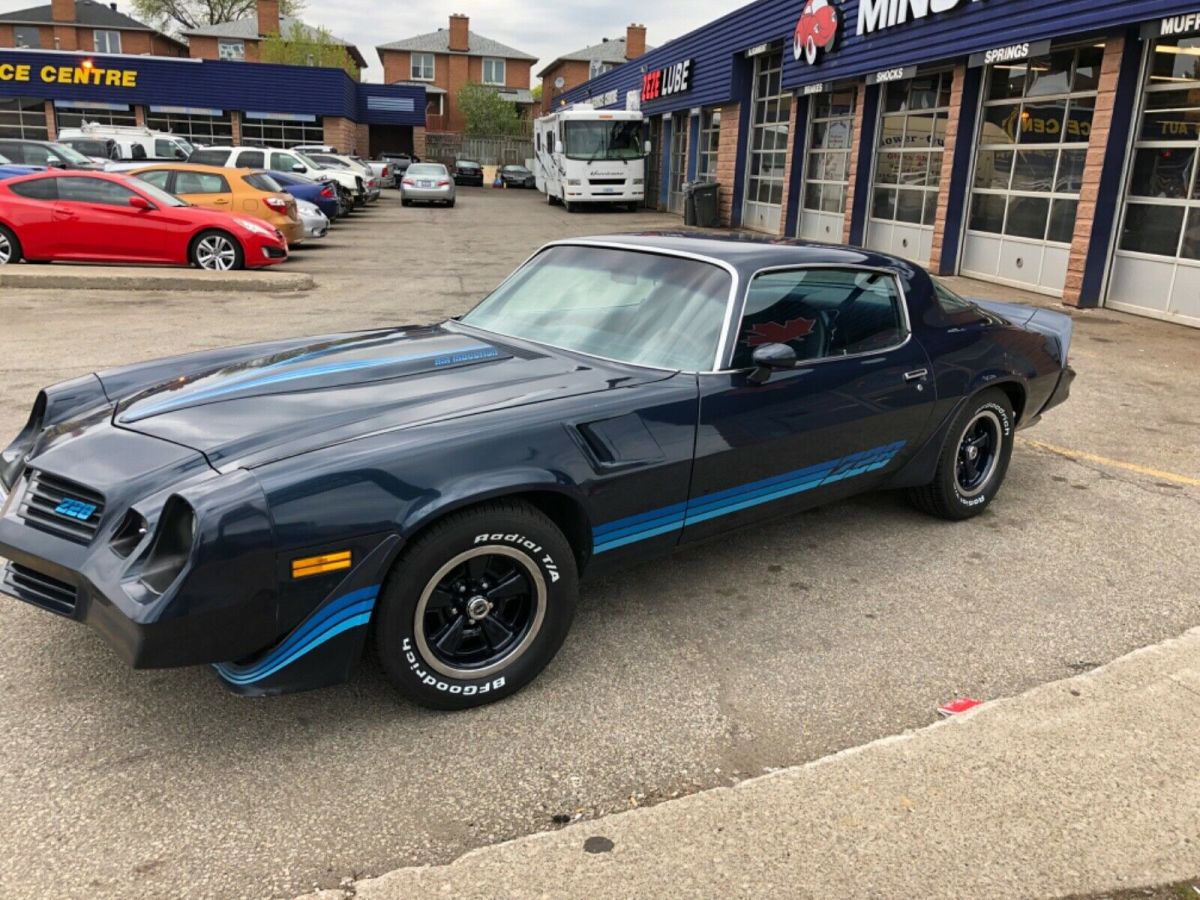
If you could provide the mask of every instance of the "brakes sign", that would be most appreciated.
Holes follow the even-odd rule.
[[[641,98],[642,102],[652,101],[671,95],[683,93],[690,90],[690,82],[693,60],[689,59],[646,73],[643,77],[643,84]]]

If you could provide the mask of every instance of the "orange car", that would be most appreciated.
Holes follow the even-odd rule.
[[[162,189],[193,205],[261,219],[278,229],[284,235],[290,247],[299,244],[304,240],[305,228],[299,216],[294,198],[288,194],[264,170],[226,168],[182,163],[163,163],[132,169],[125,173]]]

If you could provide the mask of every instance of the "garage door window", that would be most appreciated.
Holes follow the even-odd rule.
[[[245,144],[256,146],[288,148],[305,144],[324,144],[324,132],[321,120],[315,117],[310,121],[265,117],[253,117],[247,114],[242,124],[242,139]]]
[[[892,82],[885,85],[872,199],[871,216],[879,220],[933,226],[949,110],[952,73],[943,72],[917,76],[911,80]]]
[[[0,138],[21,138],[33,140],[45,140],[48,136],[48,132],[44,100],[30,97],[0,97]]]
[[[807,210],[839,213],[844,211],[847,189],[853,125],[853,116],[856,100],[856,88],[851,88],[814,96],[812,100],[807,163],[804,178],[803,208]]]
[[[233,135],[231,114],[225,111],[201,112],[177,112],[166,109],[151,107],[146,117],[146,127],[152,130],[170,133],[186,138],[190,143],[208,145],[232,143]]]

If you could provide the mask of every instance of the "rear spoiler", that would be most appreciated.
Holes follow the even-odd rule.
[[[1073,329],[1072,319],[1064,313],[1008,302],[969,298],[975,304],[988,311],[998,315],[1014,324],[1054,339],[1061,365],[1066,366]]]

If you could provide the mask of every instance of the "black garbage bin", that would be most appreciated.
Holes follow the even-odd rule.
[[[687,200],[693,209],[694,221],[689,223],[701,227],[717,227],[719,223],[719,184],[715,182],[697,182],[690,184],[691,191]]]
[[[688,226],[693,226],[697,225],[697,210],[694,190],[698,183],[688,182],[683,185],[684,203],[684,224]]]

